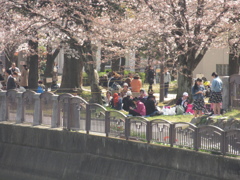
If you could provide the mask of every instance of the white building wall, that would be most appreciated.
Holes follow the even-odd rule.
[[[208,79],[206,80],[212,80],[211,74],[213,73],[211,72],[216,72],[216,65],[219,64],[227,64],[229,63],[229,59],[228,48],[215,49],[211,48],[213,49],[209,49],[207,53],[205,55],[202,60],[194,71],[193,73],[193,77],[196,78],[196,75],[199,74],[204,74],[202,75]]]

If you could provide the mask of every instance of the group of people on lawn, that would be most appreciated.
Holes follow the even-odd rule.
[[[119,87],[120,90],[107,91],[105,99],[105,105],[109,106],[117,110],[124,110],[130,113],[128,115],[137,116],[151,116],[163,114],[158,106],[154,95],[152,90],[147,93],[142,88],[142,83],[137,73],[133,78],[129,77],[123,85],[123,88]],[[192,105],[192,109],[194,112],[194,117],[202,116],[204,110],[206,109],[204,99],[204,95],[206,91],[203,85],[203,80],[199,78],[196,79],[191,91],[193,101]],[[213,79],[211,87],[211,94],[209,99],[209,103],[211,103],[213,108],[214,115],[220,115],[221,110],[222,96],[221,92],[222,90],[222,82],[217,73],[213,72],[212,75]],[[177,100],[176,105],[183,107],[185,113],[187,109],[189,104],[188,92],[184,92],[182,97]]]

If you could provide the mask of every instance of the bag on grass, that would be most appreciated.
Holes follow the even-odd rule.
[[[180,105],[177,105],[176,108],[176,115],[183,115],[183,114],[185,111],[184,107]]]

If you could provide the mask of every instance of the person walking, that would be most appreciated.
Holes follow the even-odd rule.
[[[194,86],[192,87],[192,91],[193,101],[194,99],[193,104],[194,116],[195,118],[199,115],[200,118],[202,115],[202,111],[205,109],[204,94],[205,89],[203,85],[202,84],[202,79],[198,78],[195,82]]]
[[[213,79],[211,87],[211,94],[209,100],[210,103],[213,103],[213,107],[214,115],[220,115],[221,113],[221,107],[220,103],[222,102],[222,92],[221,94],[222,89],[222,85],[223,85],[222,81],[219,77],[217,73],[213,72],[212,75]]]
[[[153,91],[153,90],[152,86],[154,82],[154,79],[155,73],[153,68],[150,64],[148,71],[147,75],[148,74],[148,76],[147,76],[149,85],[148,92]]]
[[[168,96],[169,83],[171,82],[171,76],[169,72],[168,73],[168,69],[166,66],[164,69],[164,95],[166,99]]]
[[[28,84],[29,70],[27,66],[28,65],[23,65],[23,68],[21,72],[20,85],[21,86],[25,88],[26,90],[28,88]]]

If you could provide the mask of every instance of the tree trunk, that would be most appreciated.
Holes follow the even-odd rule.
[[[38,86],[38,40],[34,41],[33,40],[29,40],[28,44],[30,48],[30,55],[28,56],[29,66],[29,77],[28,81],[29,85],[29,89],[36,90]]]
[[[121,61],[120,72],[123,73],[124,73],[126,61],[126,58],[125,57],[121,57]]]
[[[91,102],[101,104],[103,104],[101,94],[101,90],[99,86],[99,79],[98,74],[96,70],[96,56],[95,56],[97,48],[93,45],[91,45],[91,41],[87,41],[81,48],[82,56],[85,60],[85,72],[87,73],[89,82],[90,82],[91,92],[92,99]]]
[[[117,59],[113,59],[112,62],[112,71],[119,72],[120,70],[120,58],[115,58]]]
[[[164,87],[165,89],[164,82],[164,77],[163,72],[164,74],[164,68],[163,63],[161,63],[160,68],[160,90],[159,94],[160,92],[159,96],[160,94],[159,98],[159,102],[163,102],[164,100]]]
[[[48,83],[46,82],[46,78],[53,78],[53,73],[54,61],[58,54],[59,54],[60,50],[60,48],[58,48],[53,52],[55,53],[52,53],[52,49],[49,45],[47,48],[48,52],[47,55],[46,68],[44,72],[44,83],[47,88],[51,86],[51,83]]]
[[[91,95],[92,97],[91,102],[94,103],[103,104],[101,94],[101,90],[99,86],[99,80],[97,72],[95,68],[94,69],[94,64],[90,63],[87,63],[85,66],[85,70],[88,75],[88,79],[90,83],[91,89]]]
[[[82,77],[82,64],[81,60],[73,58],[74,57],[69,57],[69,55],[65,54],[64,57],[64,62],[63,71],[62,80],[61,84],[60,89],[59,91],[68,92],[73,92],[73,90],[77,88],[80,90],[81,90],[81,85],[80,85]]]
[[[179,70],[178,77],[178,82],[177,99],[178,99],[182,96],[184,92],[188,92],[190,100],[191,99],[192,99],[191,93],[192,85],[192,80],[193,70],[191,69],[192,70],[185,68],[183,68],[180,72]]]
[[[234,74],[239,74],[239,59],[240,55],[238,58],[235,54],[230,53],[229,56],[229,76],[233,75]]]
[[[107,64],[102,62],[100,66],[100,72],[104,72],[105,70],[105,65]]]

